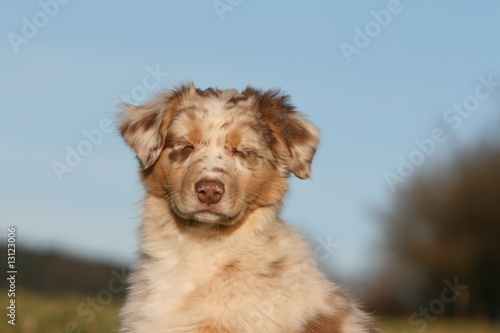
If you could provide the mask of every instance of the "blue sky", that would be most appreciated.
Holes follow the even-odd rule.
[[[426,0],[376,1],[286,1],[276,2],[236,0],[206,1],[71,1],[41,0],[0,2],[0,32],[1,36],[0,81],[2,107],[0,131],[2,153],[0,231],[4,236],[8,225],[17,226],[19,244],[56,248],[82,256],[131,262],[136,245],[135,230],[139,222],[141,191],[135,158],[109,123],[117,123],[115,102],[127,98],[139,105],[158,91],[190,80],[200,87],[243,88],[248,84],[262,89],[279,88],[290,94],[295,105],[322,129],[322,142],[313,166],[313,180],[293,180],[283,217],[307,234],[326,265],[343,275],[362,273],[377,265],[377,246],[381,241],[381,228],[372,211],[387,209],[394,194],[386,179],[388,172],[400,177],[392,186],[397,189],[412,175],[438,164],[463,145],[469,145],[500,126],[498,83],[500,79],[500,3],[495,1],[432,1]],[[400,164],[414,163],[411,173]],[[320,246],[329,242],[336,246],[326,249]],[[58,175],[53,166],[63,166]]]

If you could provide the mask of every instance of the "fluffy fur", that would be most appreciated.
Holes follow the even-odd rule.
[[[121,314],[123,318],[121,332],[134,333],[190,332],[195,333],[278,333],[378,332],[370,318],[320,272],[308,246],[299,233],[279,219],[288,178],[291,173],[302,179],[310,177],[311,164],[319,139],[319,131],[289,104],[288,97],[277,91],[261,91],[249,88],[243,91],[209,89],[202,91],[191,85],[184,85],[175,90],[163,93],[145,106],[126,105],[120,130],[125,140],[138,157],[141,165],[141,177],[145,187],[144,214],[140,229],[141,245],[140,255],[130,279],[131,286]]]

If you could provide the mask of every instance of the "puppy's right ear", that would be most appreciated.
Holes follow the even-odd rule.
[[[122,136],[126,142],[133,150],[141,162],[143,168],[145,169],[151,166],[155,163],[164,147],[167,127],[171,112],[175,105],[177,100],[176,92],[168,92],[160,95],[152,101],[142,106],[136,106],[128,104],[123,104],[124,111],[122,115],[123,120],[119,128]]]

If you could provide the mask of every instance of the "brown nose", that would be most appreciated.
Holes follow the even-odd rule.
[[[219,202],[223,196],[225,191],[224,184],[217,180],[201,180],[195,183],[195,190],[198,198],[200,202],[207,204],[215,204]]]

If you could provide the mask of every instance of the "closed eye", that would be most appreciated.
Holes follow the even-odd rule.
[[[174,149],[176,150],[183,151],[194,151],[195,148],[193,144],[185,142],[183,142],[175,145]]]
[[[235,156],[244,158],[249,157],[252,153],[252,151],[247,149],[239,148],[233,148],[233,156]]]

